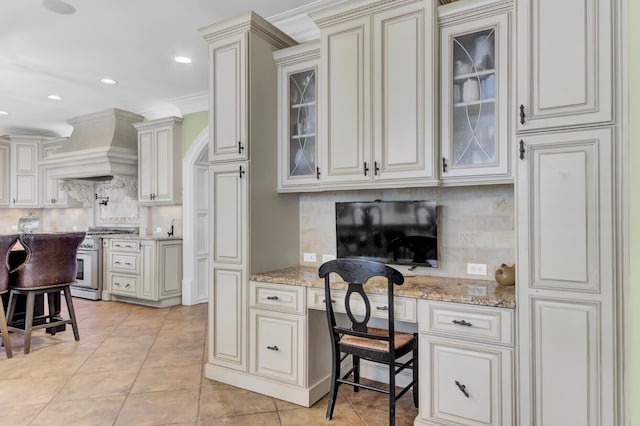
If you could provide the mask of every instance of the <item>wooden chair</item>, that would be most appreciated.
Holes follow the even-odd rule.
[[[9,290],[9,267],[8,260],[11,247],[15,244],[18,239],[18,235],[0,235],[0,296]],[[12,351],[4,308],[2,301],[0,299],[0,331],[2,335],[2,341],[5,348],[7,358],[12,358]]]
[[[80,339],[72,300],[69,286],[75,282],[77,265],[76,259],[78,246],[84,238],[85,232],[74,233],[44,234],[21,234],[19,240],[25,249],[27,254],[25,262],[13,270],[10,274],[11,289],[7,319],[9,330],[20,333],[25,335],[24,351],[27,355],[30,351],[31,335],[33,330],[45,328],[52,330],[53,335],[56,325],[71,324],[76,342]],[[34,325],[34,319],[35,296],[46,294],[49,308],[49,315],[37,319],[44,320],[39,325]],[[70,319],[58,318],[54,316],[55,312],[54,296],[62,290],[64,294]],[[27,296],[25,324],[14,323],[13,319],[18,295]]]
[[[403,275],[396,270],[381,263],[356,259],[339,259],[324,263],[319,270],[319,276],[324,279],[326,313],[330,331],[332,348],[332,378],[326,415],[327,420],[331,420],[339,386],[344,383],[353,386],[356,393],[361,388],[389,394],[389,425],[395,425],[395,402],[413,387],[413,404],[418,407],[418,334],[395,332],[394,317],[394,285],[401,285],[404,281]],[[377,276],[387,278],[388,309],[387,330],[367,327],[371,315],[371,305],[362,285],[369,279]],[[346,312],[351,325],[347,328],[337,325],[332,303],[330,280],[330,273],[337,273],[348,285],[345,301]],[[386,364],[389,369],[389,389],[360,384],[360,359]],[[414,370],[412,382],[397,393],[395,385],[396,375],[407,368]],[[365,312],[362,321],[355,317],[351,309],[352,297],[355,293],[364,300]],[[350,354],[352,358],[352,367],[343,375],[340,370],[342,361]],[[411,360],[399,363],[398,358],[412,352]],[[353,374],[353,381],[346,380]]]

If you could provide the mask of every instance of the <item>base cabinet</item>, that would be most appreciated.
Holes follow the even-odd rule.
[[[182,302],[181,294],[182,268],[182,240],[114,239],[103,239],[103,249],[105,277],[103,295],[103,300],[115,300],[157,307],[163,307],[177,305]]]

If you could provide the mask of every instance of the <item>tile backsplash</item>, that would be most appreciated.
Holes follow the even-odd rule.
[[[493,279],[494,272],[502,263],[513,264],[515,260],[515,242],[514,191],[512,185],[487,185],[485,186],[433,188],[419,188],[334,192],[300,195],[300,264],[313,265],[321,265],[323,254],[336,255],[335,218],[335,201],[371,201],[377,199],[388,201],[405,200],[436,200],[440,209],[439,226],[439,268],[430,269],[419,267],[412,274],[439,275]],[[488,276],[467,275],[467,263],[476,263],[487,264]],[[316,253],[317,263],[303,262],[303,253]]]

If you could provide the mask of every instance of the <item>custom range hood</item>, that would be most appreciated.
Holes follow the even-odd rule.
[[[95,113],[81,116],[67,120],[74,128],[70,137],[55,152],[51,154],[41,163],[47,171],[49,177],[61,179],[93,179],[97,180],[108,179],[115,175],[122,176],[137,176],[138,153],[137,146],[137,131],[131,124],[144,121],[144,116],[117,109],[110,109]]]

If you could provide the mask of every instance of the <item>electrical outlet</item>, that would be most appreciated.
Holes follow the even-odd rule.
[[[487,274],[487,264],[482,264],[468,263],[467,266],[467,274],[474,275],[482,275],[486,276]]]
[[[155,232],[158,233],[162,233],[162,227],[156,227]]]
[[[336,258],[336,256],[332,254],[323,254],[322,258],[322,262],[324,263],[329,261],[337,259]]]
[[[77,229],[78,229],[76,225],[73,225],[72,228],[73,231],[77,231]]]
[[[303,256],[304,263],[305,262],[316,262],[316,253],[307,253],[305,252]]]
[[[468,295],[470,296],[474,296],[483,297],[487,296],[487,288],[486,286],[474,285],[468,285],[467,289],[468,291]]]

